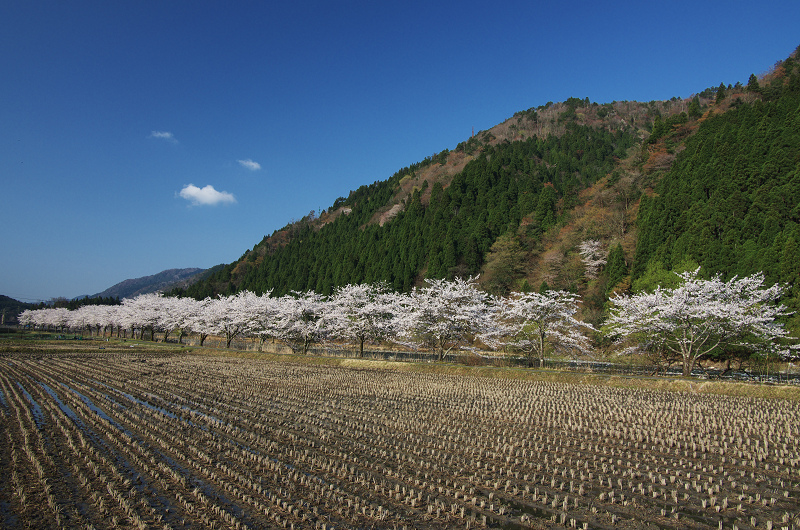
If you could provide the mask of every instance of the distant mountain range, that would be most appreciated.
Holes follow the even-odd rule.
[[[174,269],[168,269],[153,275],[124,280],[101,292],[93,295],[83,295],[76,297],[70,301],[64,298],[50,300],[50,304],[55,303],[57,307],[65,307],[72,308],[73,303],[79,305],[84,298],[96,299],[101,298],[116,299],[132,298],[140,295],[159,291],[166,292],[176,289],[185,289],[193,284],[206,278],[223,267],[221,264],[208,269],[196,268]],[[0,325],[13,325],[17,323],[17,317],[19,313],[27,309],[36,309],[40,304],[27,303],[19,301],[4,295],[0,295]]]
[[[196,268],[168,269],[153,275],[132,279],[128,279],[118,283],[99,293],[90,296],[90,298],[107,297],[123,299],[158,291],[166,291],[176,288],[184,288],[204,278],[210,273],[216,270],[220,266],[209,269]]]

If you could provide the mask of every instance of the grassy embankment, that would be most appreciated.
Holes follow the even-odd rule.
[[[50,353],[97,354],[103,351],[110,354],[131,353],[165,355],[192,355],[255,360],[263,362],[287,362],[366,370],[382,370],[413,371],[451,376],[456,376],[543,381],[625,388],[634,388],[664,391],[760,398],[800,400],[800,386],[705,380],[670,377],[651,377],[629,376],[509,367],[472,366],[445,363],[417,363],[381,360],[336,358],[323,356],[267,353],[199,347],[134,340],[111,339],[57,340],[41,335],[14,334],[0,338],[0,357],[16,354],[43,355]]]

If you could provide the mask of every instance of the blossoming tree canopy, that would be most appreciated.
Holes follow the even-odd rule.
[[[482,340],[494,348],[505,346],[515,347],[527,353],[530,365],[535,357],[543,361],[547,348],[573,349],[583,352],[589,351],[590,345],[589,338],[583,333],[595,330],[590,324],[577,320],[574,316],[577,311],[580,297],[576,294],[565,291],[551,291],[541,293],[514,293],[508,297],[496,299],[492,311],[491,325],[486,333],[481,335]]]
[[[327,331],[323,326],[322,316],[326,313],[327,303],[324,296],[310,291],[302,292],[293,291],[291,294],[285,295],[277,299],[276,313],[277,313],[276,327],[274,328],[275,338],[290,347],[293,352],[306,354],[313,343],[318,342],[326,337]]]
[[[385,281],[371,284],[352,284],[336,289],[328,304],[328,310],[323,317],[331,334],[335,338],[354,342],[359,345],[359,355],[363,357],[364,345],[365,341],[373,341],[382,340],[390,337],[395,326],[395,310],[397,295],[391,291]]]
[[[765,288],[763,274],[759,273],[743,278],[734,277],[725,283],[718,274],[709,280],[699,278],[699,269],[679,274],[682,284],[673,289],[658,288],[654,292],[629,295],[618,295],[610,299],[612,307],[606,326],[608,334],[619,339],[632,338],[645,347],[667,349],[682,357],[684,377],[690,375],[697,362],[717,349],[730,345],[748,348],[753,351],[772,351],[786,357],[790,350],[780,343],[788,334],[777,318],[787,314],[785,307],[776,303],[786,288],[778,284]]]
[[[455,346],[466,341],[471,335],[481,333],[487,321],[488,309],[488,295],[477,287],[477,276],[466,279],[457,278],[453,281],[443,280],[427,280],[427,285],[414,291],[406,301],[404,309],[400,311],[399,320],[400,334],[412,344],[423,344],[431,346],[438,351],[440,361],[445,353]]]

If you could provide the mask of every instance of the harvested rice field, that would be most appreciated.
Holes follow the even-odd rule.
[[[795,400],[753,398],[506,378],[491,378],[363,365],[355,368],[309,363],[184,354],[147,350],[79,352],[65,349],[39,354],[14,350],[0,356],[0,525],[7,528],[290,528],[301,529],[362,528],[659,528],[800,529],[800,403]]]

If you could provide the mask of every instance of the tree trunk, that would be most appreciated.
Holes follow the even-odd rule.
[[[690,377],[694,367],[697,358],[691,357],[683,357],[683,377]]]
[[[545,353],[545,334],[540,332],[539,337],[539,344],[540,364],[540,368],[544,369]]]

